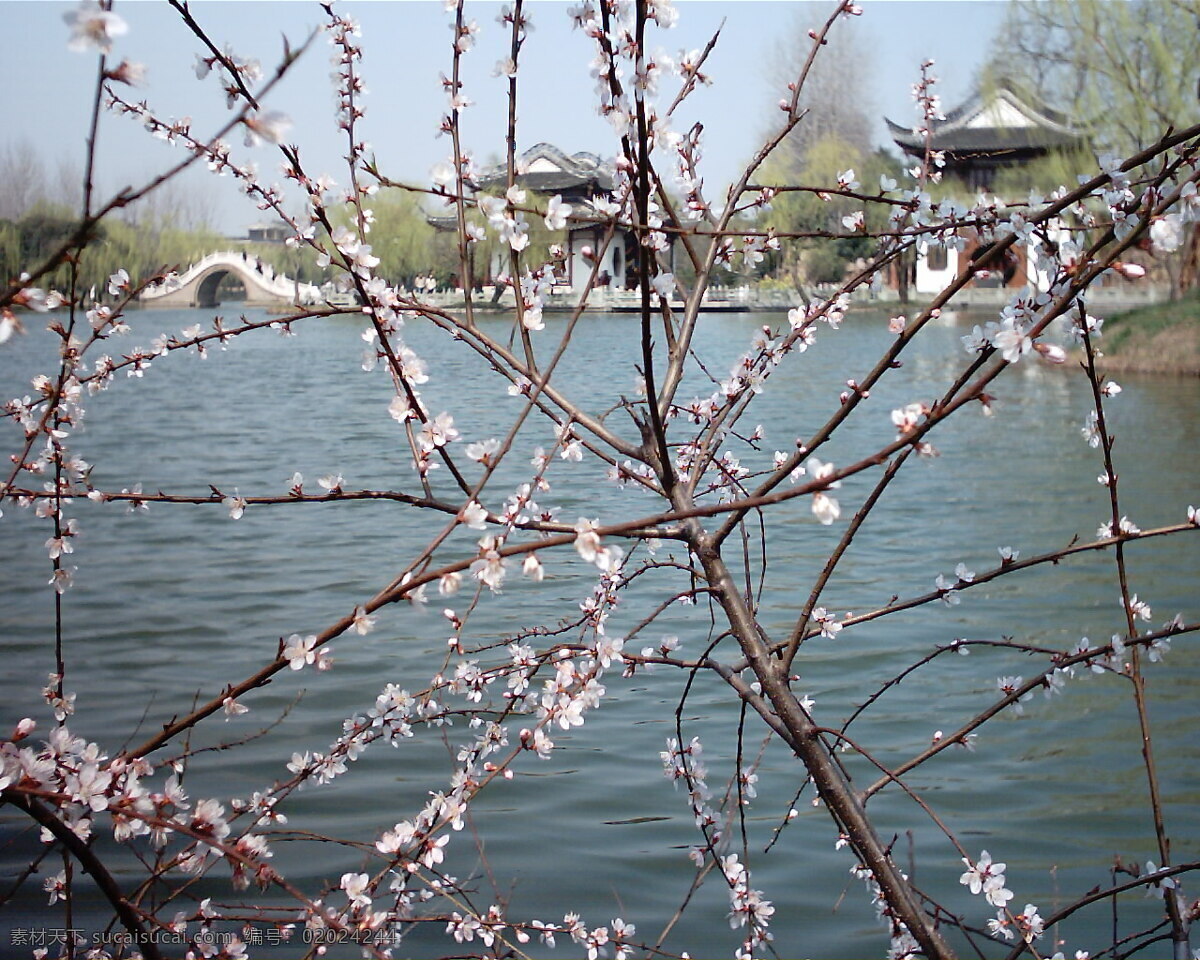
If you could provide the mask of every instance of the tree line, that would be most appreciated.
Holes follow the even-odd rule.
[[[79,285],[103,294],[108,278],[121,267],[136,275],[151,275],[165,268],[183,269],[208,253],[235,245],[273,267],[275,272],[305,282],[318,284],[345,276],[339,269],[320,266],[309,248],[274,242],[255,242],[227,237],[213,225],[214,213],[203,191],[168,184],[160,194],[153,194],[96,227],[79,260]],[[80,171],[68,163],[53,165],[28,143],[20,140],[0,148],[0,270],[8,281],[15,281],[26,264],[45,261],[61,248],[77,227]],[[456,285],[459,274],[457,240],[453,231],[439,229],[436,202],[406,188],[384,186],[372,199],[369,242],[380,261],[379,274],[409,288],[417,276],[433,276],[441,286]],[[553,244],[565,242],[565,231],[549,232],[539,221],[531,226],[531,248],[544,257]],[[499,249],[493,240],[479,243],[477,276],[492,280],[488,267]],[[62,288],[69,283],[66,264],[49,273],[48,286]],[[334,210],[332,216],[337,223],[348,224],[354,215],[348,210]],[[468,218],[479,227],[487,221],[474,210]]]
[[[1198,76],[1187,67],[1200,61],[1200,0],[1140,1],[1116,4],[1093,0],[1013,3],[974,84],[984,92],[1005,85],[1028,102],[1060,109],[1087,136],[1088,150],[1057,151],[1033,163],[1001,170],[992,186],[1000,196],[1052,190],[1097,154],[1123,155],[1145,148],[1164,128],[1184,126],[1200,118]],[[760,172],[760,182],[787,185],[830,183],[848,169],[867,187],[902,177],[903,163],[892,152],[873,143],[867,84],[869,60],[853,32],[830,39],[829,55],[814,60],[801,97],[807,121],[788,136]],[[768,248],[757,264],[730,263],[727,269],[743,281],[774,281],[797,287],[840,282],[849,265],[871,253],[867,233],[884,226],[886,212],[868,207],[861,233],[827,241],[814,234],[841,229],[854,200],[805,192],[786,192],[738,219],[742,224],[799,238],[784,253]],[[86,286],[99,289],[120,264],[151,272],[166,266],[183,266],[230,242],[217,231],[203,192],[170,188],[103,226],[79,264]],[[78,201],[80,173],[64,160],[50,165],[29,142],[19,141],[0,149],[0,265],[6,278],[15,278],[22,264],[46,258],[69,235]],[[434,276],[442,286],[458,284],[458,248],[453,231],[437,229],[439,211],[433,198],[386,186],[374,197],[370,241],[382,275],[407,286],[419,275]],[[336,279],[308,254],[274,243],[246,244],[249,251],[281,273],[308,283]],[[821,13],[815,4],[801,4],[793,33],[774,50],[772,73],[777,78],[794,76],[807,53],[802,38]],[[1176,253],[1163,259],[1164,272],[1177,293],[1190,289],[1200,280],[1200,241],[1190,224]],[[970,201],[971,190],[949,177],[928,187],[931,197]],[[488,240],[477,247],[475,275],[489,279],[498,248]],[[530,239],[541,255],[566,237],[541,230]],[[61,270],[53,281],[66,282]]]

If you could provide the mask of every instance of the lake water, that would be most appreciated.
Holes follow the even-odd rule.
[[[100,740],[110,754],[273,657],[281,635],[316,632],[387,583],[440,523],[392,502],[252,507],[235,523],[222,506],[155,506],[143,513],[76,500],[68,512],[81,520],[76,582],[64,599],[68,688],[79,693],[72,731]],[[264,329],[202,359],[177,353],[93,399],[73,447],[93,465],[95,486],[206,495],[210,483],[227,493],[282,495],[296,470],[313,490],[317,477],[341,471],[347,487],[419,491],[401,434],[386,410],[392,391],[385,375],[360,371],[362,321],[343,318],[298,324],[291,340]],[[446,871],[473,880],[476,907],[507,901],[511,917],[559,921],[568,910],[599,926],[620,915],[651,943],[683,900],[695,874],[686,849],[698,839],[685,798],[664,778],[660,759],[686,679],[664,669],[626,679],[606,674],[607,696],[581,729],[556,733],[552,760],[523,759],[512,782],[493,785],[476,804],[471,829],[452,836]],[[937,573],[991,569],[1003,544],[1033,555],[1091,535],[1108,514],[1099,456],[1079,434],[1091,398],[1079,373],[1025,360],[995,384],[996,416],[965,410],[931,437],[942,456],[907,465],[825,591],[829,610],[861,612],[932,588]],[[1157,860],[1128,682],[1082,673],[1052,702],[1040,697],[982,729],[976,751],[949,750],[910,779],[970,850],[1007,861],[1014,907],[1036,902],[1044,915],[1110,877],[1111,859]],[[1006,636],[1065,651],[1085,634],[1100,643],[1123,626],[1111,555],[1088,554],[965,592],[959,606],[925,606],[806,644],[796,664],[820,722],[835,727],[875,688],[941,643]],[[338,638],[331,672],[289,672],[247,699],[251,714],[209,727],[193,747],[246,736],[285,713],[277,727],[239,749],[195,756],[186,781],[192,796],[246,796],[284,778],[292,751],[323,750],[388,681],[419,690],[441,663],[448,634],[437,597],[426,607],[386,607],[370,636]],[[845,850],[835,850],[828,815],[801,799],[798,815],[768,854],[762,852],[803,780],[799,766],[776,742],[764,752],[746,828],[754,885],[775,903],[775,948],[784,958],[884,955],[887,942]],[[1200,381],[1127,377],[1108,407],[1125,512],[1144,529],[1184,520],[1187,504],[1199,504]],[[288,829],[372,841],[446,784],[456,748],[469,737],[462,725],[419,730],[397,750],[376,744],[344,779],[303,790],[287,803]],[[55,664],[46,523],[6,502],[0,528],[1,730],[26,715],[50,722],[38,692]],[[899,763],[995,700],[997,677],[1041,670],[1041,662],[1012,651],[979,647],[967,657],[944,656],[897,687],[851,729],[885,764]],[[861,378],[890,341],[885,315],[863,310],[776,371],[745,426],[764,425],[764,451],[742,459],[760,469],[827,419],[848,376]],[[1200,660],[1190,634],[1148,671],[1155,743],[1175,861],[1200,858],[1196,685]],[[843,464],[893,437],[892,407],[937,396],[966,359],[957,339],[977,320],[947,315],[930,327],[821,457]],[[451,409],[465,440],[495,436],[516,409],[501,380],[482,371],[474,355],[429,327],[410,322],[405,339],[430,362],[429,409]],[[778,506],[772,518],[761,622],[773,639],[786,636],[839,529],[816,525],[804,498]],[[635,317],[586,316],[560,370],[562,381],[596,413],[634,392],[639,350]],[[885,791],[870,806],[924,889],[981,926],[992,913],[958,884],[959,857],[911,801]],[[546,556],[548,577],[538,590],[514,578],[472,617],[469,642],[492,642],[572,613],[591,588],[582,565]],[[1195,621],[1200,537],[1185,534],[1128,546],[1133,591],[1153,605],[1155,626],[1179,612]],[[682,710],[685,735],[702,737],[714,787],[734,770],[736,698],[716,677],[699,677]],[[617,490],[587,463],[553,468],[554,490],[538,502],[562,506],[561,518],[643,516],[658,508],[646,494]],[[741,938],[728,927],[725,884],[711,875],[663,946],[697,956],[730,956]],[[299,833],[277,839],[275,865],[306,890],[364,866],[355,848],[306,842]],[[719,378],[771,315],[705,315],[695,349]],[[50,338],[36,332],[0,347],[0,397],[23,395],[33,373],[49,372]],[[712,636],[707,609],[674,607],[634,647],[677,633],[685,654],[698,655]],[[7,890],[37,842],[22,819],[0,808],[0,886]],[[0,944],[8,928],[64,924],[34,880],[0,912]],[[1100,904],[1057,930],[1070,949],[1101,949],[1112,939],[1111,907]],[[138,312],[123,350],[212,317],[211,310]],[[621,636],[682,579],[631,584],[608,632]],[[512,464],[490,484],[496,503],[523,476],[532,449],[553,436],[532,419]],[[455,952],[441,925],[416,924],[396,955],[422,957]],[[1121,936],[1156,921],[1155,903],[1136,894],[1120,901]],[[871,478],[847,481],[839,492],[845,518],[870,489]],[[537,343],[555,344],[567,320],[551,316]],[[757,756],[763,728],[750,722],[743,750]],[[195,893],[228,899],[228,883],[212,879]],[[91,931],[99,923],[85,899],[74,920]],[[857,784],[871,782],[871,768],[846,755]],[[470,555],[465,536],[444,547],[446,558]],[[18,431],[2,422],[3,450],[17,449]],[[619,410],[608,421],[630,434]]]

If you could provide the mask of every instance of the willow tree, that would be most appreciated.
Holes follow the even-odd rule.
[[[1200,0],[1133,0],[1127,3],[1110,3],[1099,0],[1048,0],[1035,3],[1021,2],[1012,4],[989,61],[988,74],[1021,86],[1050,105],[1068,112],[1075,123],[1089,131],[1098,149],[1109,152],[1134,152],[1155,143],[1168,127],[1181,127],[1200,119],[1200,102],[1197,98],[1197,75],[1192,68],[1200,57]],[[1020,76],[1010,76],[1012,63],[1021,63]]]
[[[369,238],[374,254],[380,258],[380,272],[389,278],[411,280],[414,276],[432,269],[431,253],[435,232],[429,221],[427,213],[416,196],[405,191],[384,189],[380,191],[371,204],[374,220]]]
[[[1127,155],[1147,148],[1160,140],[1165,130],[1180,129],[1200,121],[1200,101],[1196,65],[1200,60],[1200,0],[1133,0],[1119,4],[1097,0],[1045,0],[1045,2],[1013,2],[985,70],[985,83],[1001,80],[1069,114],[1074,124],[1087,132],[1097,153]],[[1193,225],[1188,225],[1180,237],[1176,253],[1167,263],[1176,294],[1195,285],[1200,278],[1200,245]],[[1012,71],[1011,64],[1021,64],[1020,71]]]
[[[874,245],[866,231],[882,228],[888,216],[878,208],[865,209],[855,196],[862,188],[871,193],[897,179],[901,165],[883,150],[867,150],[833,134],[813,142],[801,156],[791,155],[773,160],[764,167],[762,183],[776,185],[778,191],[761,221],[778,236],[789,236],[798,241],[777,255],[777,271],[798,284],[840,282],[848,264],[871,253]],[[843,191],[830,191],[828,184],[837,184]],[[855,213],[861,213],[862,223],[855,220]],[[827,239],[830,234],[837,236],[831,244]]]

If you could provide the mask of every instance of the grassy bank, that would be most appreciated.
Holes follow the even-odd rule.
[[[1105,323],[1102,349],[1106,356],[1105,368],[1112,372],[1142,372],[1170,374],[1184,376],[1200,376],[1200,290],[1194,290],[1180,300],[1135,309],[1108,317]]]

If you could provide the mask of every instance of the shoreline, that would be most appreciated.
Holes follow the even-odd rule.
[[[1115,373],[1138,373],[1180,377],[1200,377],[1200,292],[1194,291],[1179,299],[1107,315],[1104,342],[1099,346],[1104,351],[1105,369]]]

